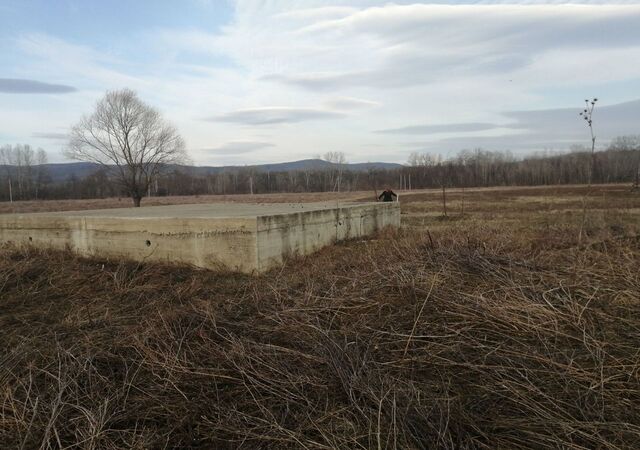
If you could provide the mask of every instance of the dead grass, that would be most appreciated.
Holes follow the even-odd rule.
[[[333,193],[329,192],[321,193],[296,193],[252,195],[219,195],[185,196],[153,197],[143,199],[142,207],[150,206],[230,202],[249,203],[277,203],[296,202],[335,201],[339,200],[343,201],[358,200],[374,201],[374,192],[351,192]],[[7,213],[22,213],[60,211],[71,211],[95,209],[128,208],[133,206],[130,198],[105,198],[103,199],[46,200],[32,201],[0,202],[0,214]]]
[[[612,209],[590,211],[586,237],[578,242],[579,213],[564,209],[560,201],[554,214],[527,208],[496,212],[488,195],[484,208],[459,218],[445,221],[411,212],[429,199],[410,201],[402,197],[407,227],[369,240],[349,242],[288,262],[286,266],[259,277],[156,265],[87,260],[69,254],[5,249],[0,254],[0,444],[5,448],[382,448],[405,449],[448,448],[638,448],[640,444],[640,223],[637,212]]]
[[[459,202],[463,195],[471,208],[475,206],[477,211],[486,211],[489,204],[498,205],[521,197],[525,204],[532,204],[534,198],[542,196],[545,201],[563,201],[580,202],[582,197],[588,190],[586,186],[564,185],[557,186],[468,188],[464,190],[457,188],[447,190],[447,201]],[[375,201],[375,191],[355,191],[353,192],[284,193],[278,194],[179,196],[144,198],[141,207],[149,206],[229,202],[254,203],[306,202],[323,201]],[[131,207],[131,199],[122,198],[59,200],[18,201],[12,203],[0,201],[0,214],[11,213],[19,213],[121,208]],[[424,189],[408,191],[396,190],[406,208],[406,212],[411,212],[410,205],[415,206],[419,205],[441,211],[441,189]],[[637,195],[630,195],[630,186],[625,184],[608,184],[591,187],[589,191],[605,198],[619,197],[640,207],[640,202]],[[506,210],[513,210],[513,204],[508,203]],[[458,206],[454,204],[451,209],[454,214]],[[610,207],[622,207],[619,205]]]

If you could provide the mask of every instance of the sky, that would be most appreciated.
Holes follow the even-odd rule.
[[[425,2],[278,0],[146,0],[0,0],[0,145],[22,143],[46,149],[50,162],[63,162],[67,131],[109,90],[131,88],[175,125],[185,140],[194,165],[260,164],[312,158],[330,151],[344,152],[349,162],[382,161],[404,163],[412,152],[439,154],[446,158],[463,149],[480,148],[522,155],[543,151],[562,152],[574,145],[590,145],[588,128],[578,114],[587,98],[599,98],[593,119],[598,145],[603,148],[616,136],[640,133],[640,2],[586,2],[569,4],[557,2]]]

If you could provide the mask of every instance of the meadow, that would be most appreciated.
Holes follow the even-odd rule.
[[[441,190],[400,192],[403,228],[385,231],[369,239],[344,242],[309,256],[291,258],[283,267],[256,276],[153,264],[79,258],[70,253],[2,247],[0,260],[0,447],[25,449],[210,448],[406,449],[459,448],[516,449],[532,448],[613,449],[640,448],[640,194],[623,185],[448,189],[445,214]],[[143,205],[193,202],[258,201],[369,200],[373,192],[216,197],[166,197],[143,200]],[[2,203],[0,213],[128,206],[127,198],[85,201]]]

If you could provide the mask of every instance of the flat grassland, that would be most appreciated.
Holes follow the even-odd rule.
[[[440,190],[401,193],[403,229],[383,232],[371,239],[346,242],[305,257],[291,259],[283,267],[257,277],[181,267],[83,259],[64,252],[1,248],[0,262],[0,448],[245,448],[374,449],[481,448],[640,448],[640,194],[620,185],[448,190],[445,218]],[[13,203],[11,211],[37,211],[128,206],[128,200]],[[365,200],[374,193],[233,197],[225,201]],[[145,203],[219,201],[219,197],[168,198]]]

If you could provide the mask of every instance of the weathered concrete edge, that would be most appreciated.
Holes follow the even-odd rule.
[[[105,258],[126,258],[138,261],[154,261],[189,264],[210,269],[225,268],[249,273],[265,271],[281,263],[286,256],[294,254],[309,254],[336,241],[368,235],[388,225],[400,226],[399,205],[390,203],[361,203],[344,205],[333,208],[249,217],[227,218],[183,218],[97,217],[37,215],[0,215],[0,241],[14,241],[18,244],[61,249],[68,248],[81,255]]]
[[[209,269],[223,268],[245,272],[251,272],[257,269],[256,244],[256,221],[255,217],[243,218],[110,218],[98,217],[30,216],[0,216],[0,241],[12,243],[19,246],[45,247],[62,250],[67,248],[82,256],[106,258],[125,258],[137,261],[151,261],[188,264]]]
[[[263,216],[257,216],[257,241],[258,271],[263,272],[282,263],[287,256],[310,254],[328,245],[342,240],[362,237],[371,234],[388,226],[400,227],[400,207],[398,203],[372,203],[350,204],[322,210],[309,211]]]

